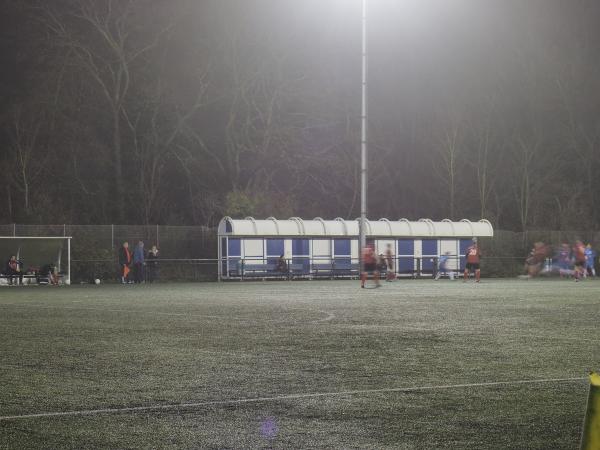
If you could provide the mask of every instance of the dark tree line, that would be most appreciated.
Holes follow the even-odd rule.
[[[153,223],[214,225],[223,215],[244,216],[358,217],[359,211],[360,1],[240,1],[150,0],[2,0],[0,48],[3,69],[0,74],[0,221],[27,223]],[[454,2],[371,0],[369,22],[369,216],[373,218],[487,218],[503,229],[594,229],[600,222],[600,32],[595,21],[600,12],[597,2],[582,0],[489,1],[459,0]]]

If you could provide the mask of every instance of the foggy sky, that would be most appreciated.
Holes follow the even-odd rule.
[[[51,2],[5,0],[0,35],[1,165],[5,177],[3,221],[147,221],[210,224],[229,211],[228,194],[242,190],[251,197],[267,192],[254,214],[355,217],[357,213],[355,175],[359,148],[361,0],[134,1],[126,17],[130,48],[157,43],[131,66],[130,88],[119,115],[127,195],[125,218],[113,211],[114,186],[107,182],[114,172],[114,120],[95,80],[49,25],[49,12],[63,21],[67,31],[97,59],[100,77],[110,77],[111,52],[94,29],[76,17],[83,3],[103,17],[111,0],[85,3],[69,0]],[[600,223],[600,207],[590,189],[592,172],[600,166],[595,142],[600,138],[598,111],[600,36],[597,25],[600,4],[592,1],[519,0],[370,0],[368,14],[370,217],[487,217],[508,229],[529,226],[565,226],[563,218],[548,220],[570,211],[589,211],[587,227]],[[16,111],[49,111],[34,151],[50,156],[43,169],[33,171],[28,181],[35,187],[59,178],[56,211],[44,207],[42,188],[30,193],[36,212],[22,210],[23,186],[15,153],[14,124]],[[160,118],[157,139],[146,144],[164,167],[155,196],[147,199],[149,189],[136,181],[147,157],[131,151],[135,142],[127,121],[138,116],[139,135],[149,139],[152,107]],[[449,130],[456,130],[463,150],[457,161],[456,208],[448,209],[448,181],[439,161]],[[190,108],[202,82],[207,85],[202,104],[186,121],[186,127],[163,149],[175,119]],[[250,120],[251,109],[268,105],[275,98],[275,113],[266,130],[262,112]],[[493,179],[489,187],[481,180],[482,135],[490,145],[483,163]],[[529,161],[519,147],[535,149],[535,161],[523,176],[519,161]],[[146,213],[139,213],[139,201],[147,202]],[[579,153],[581,165],[568,156]],[[267,134],[269,148],[261,147]],[[576,178],[575,185],[560,180]]]

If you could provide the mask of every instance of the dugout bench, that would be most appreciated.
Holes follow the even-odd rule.
[[[37,270],[35,271],[28,271],[20,275],[11,275],[3,273],[0,273],[0,279],[4,279],[8,280],[12,278],[14,281],[18,281],[21,277],[24,280],[36,280],[36,284],[40,284],[40,278],[46,278],[46,276],[39,274]],[[64,274],[60,273],[54,275],[60,280],[64,278]],[[30,283],[23,283],[23,285],[28,284],[32,284]]]
[[[247,263],[243,260],[240,260],[234,269],[230,269],[229,276],[235,276],[240,277],[241,280],[248,279],[285,279],[289,280],[295,277],[302,276],[304,272],[302,264],[292,263],[287,264],[288,271],[281,271],[277,270],[277,264],[271,263]]]

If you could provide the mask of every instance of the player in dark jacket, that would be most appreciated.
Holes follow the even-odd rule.
[[[156,245],[153,245],[147,255],[146,261],[147,267],[147,282],[152,283],[158,279],[158,263],[159,251]]]

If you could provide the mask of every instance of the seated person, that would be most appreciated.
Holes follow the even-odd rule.
[[[13,254],[7,262],[5,271],[5,275],[7,275],[9,283],[12,285],[14,280],[18,278],[17,284],[23,284],[22,261],[17,260],[16,256]]]
[[[276,271],[279,272],[283,273],[287,273],[288,270],[287,263],[285,259],[283,254],[278,258],[276,266]]]
[[[41,267],[41,268],[37,274],[37,280],[38,284],[47,284],[49,283],[53,285],[58,285],[58,276],[56,268],[52,263],[50,263]]]

